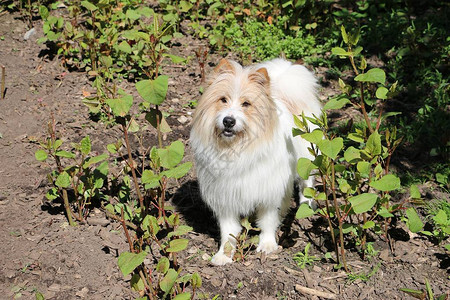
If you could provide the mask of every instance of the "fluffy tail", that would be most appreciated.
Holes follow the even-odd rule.
[[[259,67],[263,67],[267,68],[271,82],[271,92],[273,97],[283,102],[290,111],[294,114],[299,115],[304,112],[306,116],[312,116],[312,114],[319,116],[321,112],[322,105],[317,98],[317,81],[312,72],[302,65],[294,64],[284,59],[278,58],[259,65]]]

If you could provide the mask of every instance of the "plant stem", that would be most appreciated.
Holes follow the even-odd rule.
[[[69,202],[68,197],[67,191],[66,189],[62,189],[64,205],[66,212],[67,218],[70,226],[76,226],[76,222],[75,224],[72,218],[72,211],[71,211]]]
[[[365,120],[369,129],[370,133],[373,133],[374,131],[372,127],[371,123],[366,110],[364,100],[364,89],[363,84],[364,83],[360,82],[360,99],[361,97],[360,106],[361,110],[363,114]]]
[[[159,107],[160,106],[156,105],[156,117],[157,133],[159,148],[161,148],[163,147],[162,142],[162,136],[161,132],[160,123],[161,122],[159,113],[160,113]]]
[[[346,272],[350,272],[346,264],[345,252],[344,243],[344,239],[342,225],[343,221],[341,218],[340,213],[340,209],[337,200],[335,185],[335,168],[334,161],[331,161],[331,188],[335,210],[336,216],[338,220],[339,235],[340,249],[343,266]]]
[[[130,252],[134,253],[135,252],[134,250],[133,243],[131,239],[125,222],[124,215],[123,207],[121,207],[121,217],[120,221],[124,231],[126,237],[129,245],[130,251]]]
[[[1,85],[0,90],[1,96],[1,100],[4,100],[5,96],[5,66],[2,65],[1,68]]]
[[[319,171],[321,176],[322,182],[323,187],[326,194],[325,199],[326,203],[326,207],[327,217],[326,217],[330,231],[333,244],[336,256],[337,264],[341,263],[340,262],[338,247],[334,233],[334,229],[333,225],[331,221],[330,212],[330,208],[329,210],[330,204],[328,198],[329,194],[328,193],[326,181],[322,172],[320,171]]]
[[[138,197],[142,215],[142,218],[145,217],[145,212],[144,199],[140,191],[138,180],[136,174],[134,160],[133,162],[131,151],[131,147],[129,143],[128,132],[126,124],[122,124],[122,129],[124,136],[127,151],[128,155],[128,160],[129,166],[130,166],[134,184],[135,185],[136,193]]]

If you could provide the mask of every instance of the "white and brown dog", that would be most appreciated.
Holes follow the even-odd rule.
[[[313,74],[304,67],[282,59],[276,59],[248,67],[244,67],[233,61],[223,59],[215,69],[208,87],[200,100],[194,115],[191,133],[191,144],[195,157],[195,162],[202,198],[213,211],[218,220],[221,233],[220,249],[212,259],[212,264],[221,265],[232,262],[233,253],[224,254],[224,248],[227,241],[235,248],[236,241],[231,235],[238,236],[241,230],[240,218],[256,212],[258,226],[261,230],[259,244],[256,250],[269,253],[277,249],[276,231],[289,207],[295,180],[300,181],[300,192],[304,186],[313,186],[313,178],[301,182],[296,172],[297,161],[300,157],[313,158],[308,150],[309,143],[299,137],[294,139],[292,133],[294,125],[293,116],[303,113],[307,116],[321,115],[321,105],[316,96],[317,82]],[[309,202],[301,194],[300,202]]]

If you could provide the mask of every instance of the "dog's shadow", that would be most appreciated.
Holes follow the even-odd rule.
[[[177,190],[172,199],[172,202],[176,209],[183,217],[187,224],[193,228],[195,232],[199,233],[206,234],[216,239],[220,236],[217,222],[211,209],[203,202],[201,198],[199,186],[197,181],[191,180],[186,182]]]
[[[211,209],[202,201],[198,181],[191,180],[184,183],[176,192],[173,196],[172,202],[176,209],[183,217],[187,224],[192,227],[195,232],[208,235],[218,241],[220,238],[220,231],[215,217]],[[282,234],[280,238],[280,243],[285,248],[292,247],[299,235],[295,230],[292,230],[292,224],[295,219],[295,209],[290,209],[288,213],[285,217],[280,227]],[[298,205],[298,191],[296,187],[295,196],[295,201]]]

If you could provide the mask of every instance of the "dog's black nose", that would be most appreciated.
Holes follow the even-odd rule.
[[[226,129],[227,128],[231,128],[236,124],[236,120],[232,117],[228,116],[223,119],[223,123]]]

